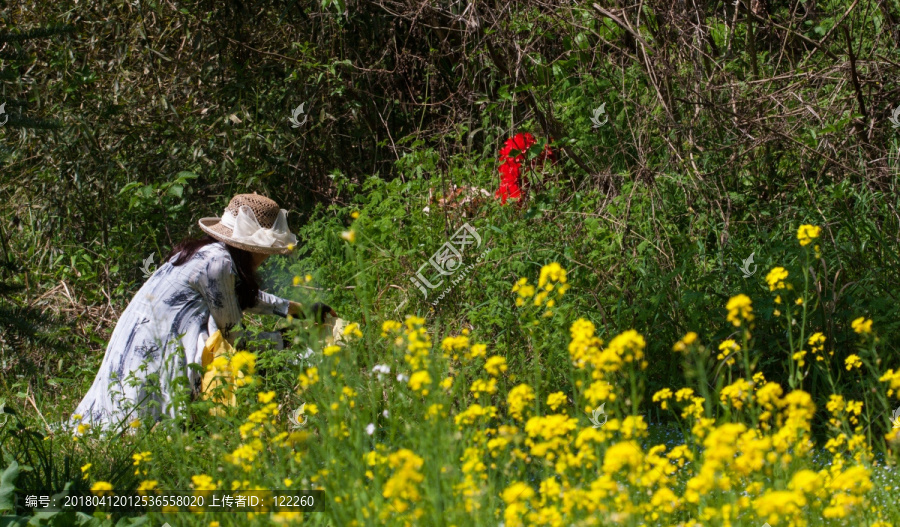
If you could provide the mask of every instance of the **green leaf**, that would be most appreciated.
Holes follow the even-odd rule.
[[[13,460],[9,466],[0,475],[0,511],[5,510],[10,510],[14,509],[14,503],[13,499],[14,495],[15,487],[14,483],[20,471],[18,463]]]
[[[127,192],[140,185],[141,184],[136,182],[132,182],[127,184],[119,191],[119,195],[121,195]]]

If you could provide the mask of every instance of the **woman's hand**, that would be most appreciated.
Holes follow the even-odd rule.
[[[330,315],[336,318],[338,317],[337,313],[329,306],[323,303],[314,303],[311,307],[311,312],[314,314],[316,323],[323,323],[326,315]],[[289,305],[288,314],[293,317],[302,318],[306,318],[306,313],[300,304],[289,300]]]
[[[300,304],[293,301],[289,301],[288,315],[296,318],[300,318],[304,317],[304,313]]]
[[[326,304],[316,302],[311,307],[313,314],[314,312],[315,319],[317,323],[324,323],[325,317],[326,315],[330,315],[335,318],[338,318],[338,314],[329,306]]]

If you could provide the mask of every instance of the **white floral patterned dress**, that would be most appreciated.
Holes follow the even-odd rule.
[[[164,416],[174,417],[178,410],[173,400],[178,379],[183,378],[194,388],[203,374],[187,365],[201,363],[202,350],[208,337],[220,328],[225,333],[241,321],[242,315],[235,289],[236,268],[224,243],[218,242],[203,246],[190,260],[179,266],[173,266],[170,260],[159,267],[137,293],[122,314],[113,332],[100,368],[91,387],[72,415],[82,417],[72,423],[87,422],[96,427],[108,428],[133,419],[158,419]],[[286,316],[289,304],[287,300],[260,291],[257,305],[247,312]]]

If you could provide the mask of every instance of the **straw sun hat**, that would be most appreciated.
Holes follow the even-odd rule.
[[[272,199],[256,194],[240,194],[233,197],[221,217],[207,217],[199,220],[199,225],[202,230],[214,238],[231,246],[251,252],[265,254],[290,254],[297,242],[296,236],[288,230],[287,211],[279,207]]]

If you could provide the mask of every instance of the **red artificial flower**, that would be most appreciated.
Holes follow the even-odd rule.
[[[499,167],[499,171],[501,175],[501,180],[514,180],[518,179],[520,166],[511,160],[507,160]]]
[[[519,198],[523,195],[519,182],[523,160],[525,160],[525,152],[537,142],[531,133],[519,133],[505,142],[499,153],[501,165],[499,169],[501,176],[500,188],[496,191],[495,196],[501,199],[504,205],[508,198]],[[555,160],[549,145],[545,145],[544,151],[529,163],[529,169],[533,170],[538,163],[543,163],[546,159]],[[515,155],[511,156],[514,151]]]
[[[510,159],[509,154],[514,150],[518,151],[514,159],[519,164],[524,158],[524,153],[536,142],[531,133],[519,133],[506,141],[504,146],[500,151],[500,157],[501,161],[508,159]]]
[[[521,197],[521,190],[515,182],[501,182],[500,188],[496,191],[495,196],[501,198],[503,204],[505,204],[508,198],[515,198],[517,199]]]

